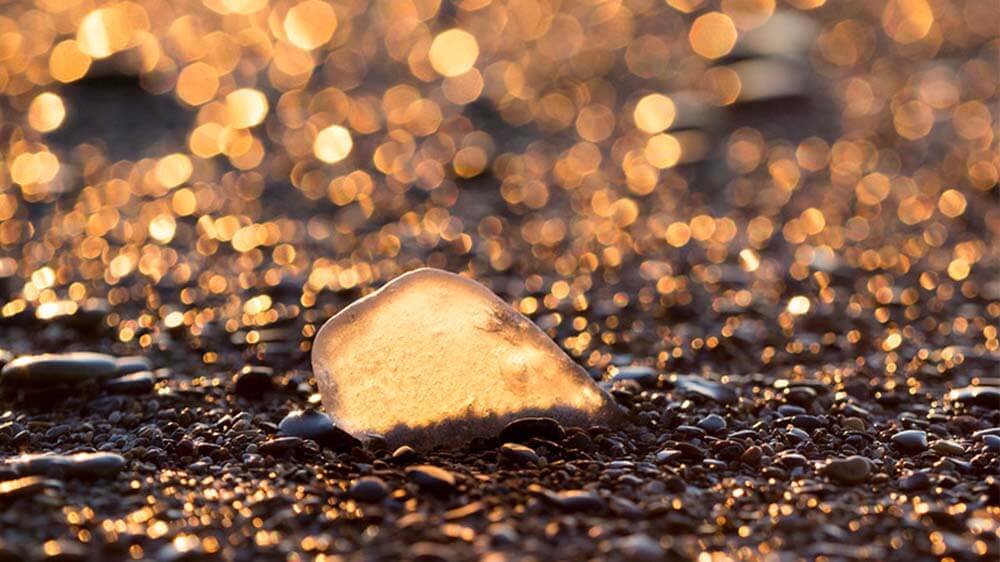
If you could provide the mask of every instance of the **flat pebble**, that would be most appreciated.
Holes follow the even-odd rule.
[[[389,491],[384,481],[380,478],[372,476],[368,476],[359,479],[353,482],[349,489],[349,495],[353,498],[362,502],[375,503],[380,501],[386,497]]]
[[[118,394],[143,394],[153,391],[155,384],[155,380],[153,374],[148,371],[141,371],[132,373],[106,380],[100,386],[108,392]]]
[[[499,435],[499,439],[505,442],[524,443],[532,439],[541,439],[559,443],[565,436],[565,431],[561,424],[554,419],[545,417],[528,417],[515,420],[506,425]]]
[[[427,465],[417,465],[406,469],[406,473],[410,480],[416,484],[421,490],[437,494],[446,494],[454,491],[456,486],[456,478],[451,472],[435,466]]]
[[[292,411],[281,420],[278,427],[280,435],[310,439],[325,447],[336,450],[345,450],[360,445],[360,441],[335,425],[329,416],[324,413],[314,410]]]
[[[855,455],[842,459],[835,459],[829,462],[823,469],[823,473],[832,480],[840,484],[851,485],[859,484],[867,481],[871,473],[871,464],[868,458]]]
[[[906,454],[918,454],[928,449],[927,433],[921,430],[904,430],[893,435],[891,439],[893,446],[898,450]]]
[[[501,446],[500,451],[501,455],[506,459],[516,464],[538,465],[540,458],[534,449],[517,443],[507,443]]]
[[[73,352],[60,354],[45,354],[19,357],[6,364],[0,372],[0,385],[21,390],[27,390],[65,384],[75,384],[87,381],[110,378],[118,373],[116,359],[110,355],[88,352]]]

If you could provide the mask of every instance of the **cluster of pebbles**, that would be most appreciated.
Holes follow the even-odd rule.
[[[480,439],[465,448],[419,451],[405,445],[390,451],[377,437],[363,443],[343,431],[316,407],[308,372],[249,365],[229,373],[198,375],[161,368],[145,357],[115,357],[95,352],[5,356],[0,382],[9,409],[0,415],[0,448],[8,457],[0,467],[0,559],[303,560],[314,556],[438,560],[535,556],[541,559],[694,560],[704,551],[751,559],[766,557],[765,549],[807,557],[883,560],[944,555],[956,560],[988,559],[995,551],[1000,485],[1000,389],[986,377],[1000,362],[993,354],[966,357],[968,368],[983,375],[980,384],[946,391],[942,385],[918,394],[889,392],[854,376],[835,381],[793,380],[766,375],[671,374],[649,366],[623,365],[595,375],[629,414],[621,427],[567,428],[546,417],[511,422],[495,439]]]

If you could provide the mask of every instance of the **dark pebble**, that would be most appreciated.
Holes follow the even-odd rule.
[[[374,503],[378,502],[385,498],[388,494],[388,488],[383,480],[377,477],[371,476],[358,479],[350,486],[349,493],[351,497],[361,502]]]
[[[0,385],[21,390],[27,390],[58,385],[81,383],[90,380],[98,380],[112,377],[117,374],[117,364],[115,358],[106,354],[87,352],[74,352],[62,354],[45,354],[19,357],[5,365],[0,373]]]
[[[948,394],[948,401],[961,403],[970,406],[976,406],[996,410],[1000,410],[1000,387],[984,386],[970,386],[951,390]]]
[[[990,452],[1000,452],[1000,436],[992,435],[984,435],[983,440],[986,450]]]
[[[154,367],[151,361],[146,356],[125,356],[116,358],[116,375],[122,376],[145,371],[152,371]]]
[[[390,458],[395,464],[402,465],[413,463],[419,459],[419,453],[411,447],[407,445],[404,445],[397,448],[392,454]]]
[[[892,436],[891,440],[894,447],[901,452],[908,454],[918,454],[928,449],[928,442],[926,432],[919,430],[905,430],[897,433]]]
[[[829,462],[823,469],[823,473],[832,480],[840,484],[849,485],[861,484],[867,481],[871,473],[872,468],[869,459],[856,455],[843,459],[835,459]]]
[[[705,379],[696,375],[681,375],[676,377],[675,386],[676,388],[686,394],[692,394],[724,404],[728,404],[735,403],[738,398],[737,392],[732,388],[726,385]]]
[[[612,377],[612,382],[623,381],[633,381],[643,388],[652,388],[656,387],[659,379],[659,374],[655,369],[645,366],[628,366],[624,367],[619,367],[617,373]]]
[[[557,493],[552,496],[556,503],[565,511],[580,512],[590,512],[602,510],[605,506],[604,500],[599,496],[596,493],[582,490],[570,490]]]
[[[283,418],[279,424],[279,433],[284,436],[289,436],[312,440],[325,447],[335,450],[345,450],[360,445],[360,441],[343,430],[337,427],[329,416],[316,410],[306,410],[304,411],[293,411]]]
[[[716,414],[711,414],[701,419],[697,424],[698,427],[709,433],[716,433],[726,429],[727,423],[724,418]]]
[[[500,451],[502,457],[516,464],[524,464],[537,465],[540,460],[539,456],[532,448],[522,445],[514,443],[507,443],[501,446]]]
[[[259,399],[274,390],[273,375],[273,369],[266,366],[248,366],[243,367],[240,371],[233,376],[233,389],[236,394],[243,397],[251,399]]]
[[[551,418],[543,417],[529,417],[515,420],[506,425],[500,433],[499,438],[502,442],[524,443],[532,439],[540,439],[560,443],[565,436],[565,430],[559,422]]]
[[[624,559],[636,562],[660,562],[666,559],[665,553],[659,542],[653,539],[648,535],[640,533],[619,539],[615,541],[616,549],[620,552]]]
[[[911,474],[900,480],[899,487],[905,491],[914,491],[923,490],[929,488],[932,484],[931,479],[927,472],[919,471]]]
[[[153,374],[148,371],[140,371],[104,381],[101,386],[108,392],[118,394],[144,394],[152,391],[155,384],[155,380]]]
[[[432,493],[439,494],[446,494],[455,490],[456,484],[456,477],[450,472],[441,468],[429,465],[418,465],[406,469],[406,473],[410,480],[418,486],[421,490]]]
[[[302,438],[290,436],[280,437],[268,440],[260,444],[259,449],[260,453],[270,456],[275,457],[281,456],[299,447],[303,442]]]

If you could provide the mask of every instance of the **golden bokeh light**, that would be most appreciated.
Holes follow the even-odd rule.
[[[289,10],[284,19],[283,28],[290,42],[301,49],[309,50],[316,49],[331,39],[337,28],[338,20],[332,5],[321,0],[306,0],[295,5]]]
[[[242,88],[229,93],[225,98],[225,103],[229,125],[238,129],[244,129],[256,126],[263,122],[269,110],[268,100],[261,91],[250,88]]]
[[[64,106],[63,101],[58,95],[50,92],[46,92],[38,95],[32,101],[29,107],[28,114],[28,121],[30,126],[37,131],[42,132],[49,132],[58,128],[62,123],[66,115],[66,110]]]
[[[732,19],[728,15],[718,12],[708,12],[698,17],[693,23],[689,32],[689,41],[692,48],[697,54],[709,59],[718,59],[730,53],[735,45],[738,33]]]
[[[49,72],[54,79],[63,82],[72,82],[85,76],[91,65],[91,57],[82,50],[80,43],[72,39],[68,39],[56,44],[49,56]]]
[[[676,117],[676,108],[674,102],[667,96],[660,94],[650,94],[640,99],[633,112],[633,118],[637,127],[644,132],[652,134],[659,133],[670,127]]]
[[[466,31],[459,29],[451,29],[437,35],[431,44],[428,54],[431,65],[436,72],[447,77],[457,77],[471,70],[479,57],[479,46],[475,36]]]
[[[353,142],[350,132],[344,127],[338,125],[334,125],[324,129],[318,133],[313,144],[313,152],[317,158],[327,163],[336,163],[346,158],[351,151],[353,146]]]
[[[195,106],[201,105],[213,100],[219,87],[219,79],[216,70],[211,66],[203,62],[195,62],[185,67],[178,75],[176,89],[177,96],[186,103]]]

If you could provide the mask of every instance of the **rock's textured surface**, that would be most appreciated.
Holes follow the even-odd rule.
[[[441,270],[421,269],[400,276],[376,292],[350,305],[325,324],[315,339],[312,362],[325,407],[339,426],[360,437],[370,433],[382,434],[390,444],[408,443],[420,446],[457,445],[476,437],[495,437],[508,422],[519,417],[545,415],[568,425],[606,424],[618,413],[614,402],[544,332],[479,283]]]

